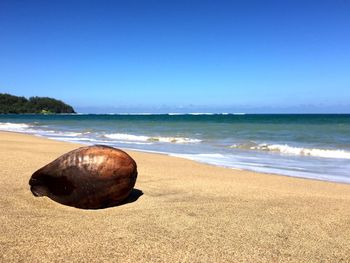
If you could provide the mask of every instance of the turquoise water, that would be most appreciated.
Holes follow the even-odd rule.
[[[340,182],[350,183],[350,115],[246,115],[222,114],[216,115],[191,114],[185,115],[166,114],[162,115],[0,115],[0,130],[5,130],[29,133],[54,139],[89,144],[105,144],[121,148],[164,153],[198,161],[226,167],[242,169],[300,177]]]

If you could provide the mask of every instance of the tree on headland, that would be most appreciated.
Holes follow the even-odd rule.
[[[21,97],[8,94],[4,94],[0,93],[0,114],[14,114],[31,113],[40,114],[63,113],[75,113],[73,107],[59,100],[47,97],[31,97],[27,100],[25,97]]]

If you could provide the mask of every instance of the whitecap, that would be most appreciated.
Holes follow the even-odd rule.
[[[200,141],[202,140],[183,137],[169,137],[155,136],[149,137],[151,136],[136,135],[121,133],[114,133],[110,134],[105,134],[104,137],[115,140],[129,141],[154,142],[177,143],[181,144],[188,143],[197,143],[202,142]]]
[[[5,123],[0,123],[0,130],[9,131],[23,131],[31,127],[30,125],[23,123],[13,123],[7,122]]]
[[[235,144],[229,147],[234,148],[254,150],[264,151],[271,152],[276,152],[284,154],[304,156],[309,156],[325,158],[348,159],[350,159],[350,152],[342,149],[323,149],[313,148],[295,147],[285,144],[268,144],[264,143],[262,144],[258,144],[251,142],[252,143],[240,144]]]

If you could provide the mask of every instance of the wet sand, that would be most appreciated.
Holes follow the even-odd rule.
[[[37,198],[30,193],[28,182],[32,173],[39,168],[62,154],[80,146],[75,144],[60,142],[28,135],[0,131],[0,226],[0,262],[182,262],[350,262],[350,185],[317,181],[228,169],[202,164],[187,160],[164,155],[127,151],[138,163],[139,176],[135,188],[144,193],[136,201],[119,206],[101,210],[83,210],[61,205],[45,197]]]

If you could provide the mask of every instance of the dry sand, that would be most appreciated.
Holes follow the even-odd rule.
[[[34,197],[29,190],[28,181],[34,171],[62,154],[79,146],[74,144],[59,142],[23,134],[0,132],[0,209],[0,262],[190,262],[350,262],[350,185],[340,184],[239,171],[201,164],[187,160],[162,155],[136,152],[128,152],[138,163],[139,176],[135,187],[144,193],[137,201],[120,206],[101,210],[81,210],[59,204],[45,197],[39,198]]]

